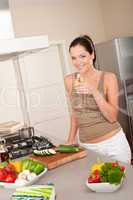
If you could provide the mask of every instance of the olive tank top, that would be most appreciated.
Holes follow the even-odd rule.
[[[87,94],[81,94],[77,93],[74,84],[78,73],[74,73],[73,75],[72,88],[72,93],[71,100],[72,108],[74,111],[77,122],[78,127],[79,131],[79,136],[80,142],[85,143],[89,142],[89,140],[95,139],[99,137],[107,134],[111,132],[112,131],[119,131],[117,130],[122,128],[118,122],[111,123],[104,117],[96,103],[94,98],[93,95]],[[104,82],[104,72],[102,72],[99,82],[98,87],[99,92],[103,95],[104,98],[106,98],[104,94],[103,86]]]

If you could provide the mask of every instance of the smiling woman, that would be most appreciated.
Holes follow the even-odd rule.
[[[77,132],[79,132],[78,136],[80,145],[88,149],[90,149],[104,155],[107,155],[113,159],[125,162],[130,163],[131,155],[130,148],[122,129],[117,119],[118,113],[118,85],[116,76],[112,73],[98,70],[94,67],[96,59],[96,54],[94,45],[92,40],[88,35],[84,35],[74,39],[71,43],[69,49],[70,54],[72,61],[72,63],[79,72],[65,76],[65,85],[71,100],[72,109],[71,118],[71,125],[69,135],[66,144],[72,144],[74,143]]]

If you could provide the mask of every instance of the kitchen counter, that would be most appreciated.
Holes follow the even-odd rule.
[[[113,193],[96,193],[89,191],[85,184],[86,178],[87,180],[88,171],[92,163],[96,162],[96,160],[98,156],[99,155],[88,150],[88,156],[79,160],[74,161],[57,168],[47,172],[37,183],[38,184],[45,184],[49,182],[55,183],[55,187],[57,196],[57,200],[89,200],[87,199],[96,200],[130,200],[132,199],[133,191],[132,184],[133,186],[133,167],[127,165],[126,170],[126,176],[123,183],[122,187],[117,191]],[[10,190],[0,189],[0,195],[1,193],[0,199],[9,200],[13,191],[14,190]],[[105,161],[109,161],[107,158],[103,157],[101,158]]]

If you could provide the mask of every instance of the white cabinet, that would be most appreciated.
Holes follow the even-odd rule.
[[[69,116],[68,109],[65,92],[64,83],[63,73],[62,71],[61,60],[59,52],[58,45],[53,45],[48,48],[41,51],[35,54],[30,54],[21,60],[21,70],[23,75],[24,85],[26,89],[26,93],[28,105],[28,110],[30,118],[31,124],[41,133],[46,136],[53,139],[54,141],[64,142],[68,133],[69,121]]]

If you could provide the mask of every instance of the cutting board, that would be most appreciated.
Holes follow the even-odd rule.
[[[57,152],[55,155],[47,156],[36,156],[34,155],[30,156],[30,158],[40,161],[46,165],[49,170],[53,169],[66,163],[70,162],[74,160],[80,159],[86,156],[87,154],[87,150],[83,149],[80,149],[80,151],[75,153],[61,153]]]

